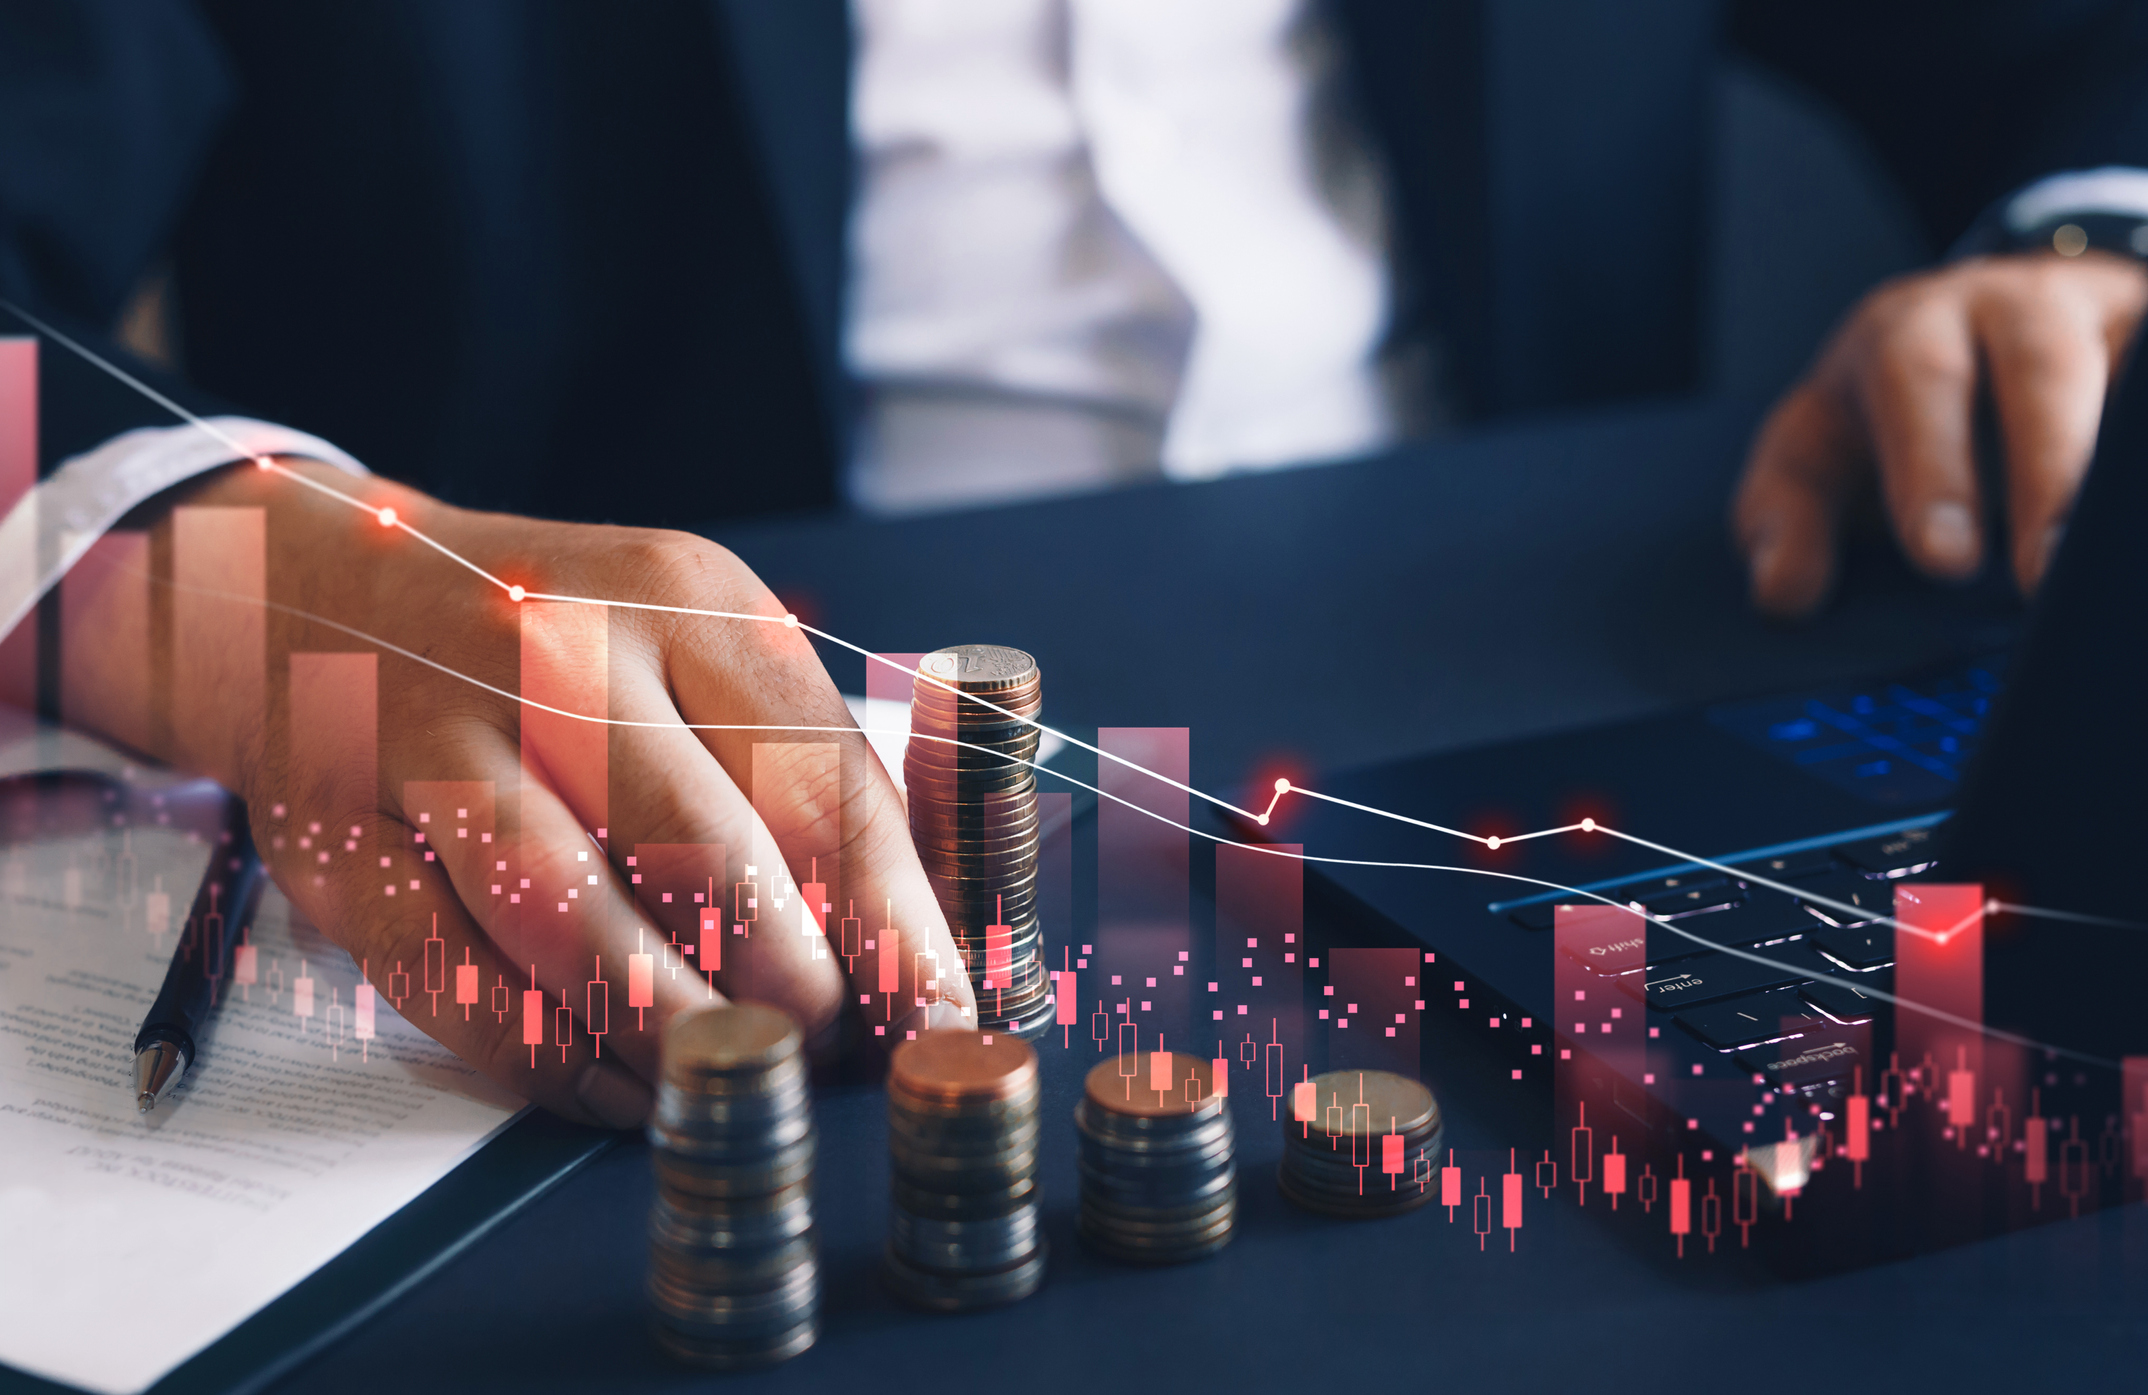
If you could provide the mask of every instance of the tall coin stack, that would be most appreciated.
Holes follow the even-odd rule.
[[[659,1193],[651,1215],[651,1269],[648,1283],[660,1343],[679,1357],[700,1365],[726,1369],[778,1363],[809,1348],[818,1336],[819,1284],[810,1190],[815,1157],[815,1138],[799,1030],[787,1015],[773,1007],[743,1002],[680,1016],[667,1029],[655,1116],[649,1129]]]
[[[1110,1257],[1138,1263],[1162,1264],[1196,1259],[1219,1251],[1232,1237],[1236,1211],[1234,1129],[1226,1101],[1214,1093],[1210,1061],[1163,1051],[1106,1059],[1090,1070],[1074,1118],[1080,1139],[1080,1232],[1086,1244]]]
[[[1042,1283],[1047,1251],[1036,1200],[1039,1083],[1036,1053],[1025,1041],[1003,1034],[937,1029],[900,1044],[892,1055],[888,1081],[893,1203],[884,1270],[891,1290],[903,1300],[938,1311],[959,1311],[1009,1302],[1028,1296]]]
[[[1401,1213],[1425,1204],[1434,1194],[1421,1178],[1420,1159],[1436,1154],[1443,1123],[1437,1100],[1421,1082],[1388,1071],[1345,1071],[1329,1072],[1295,1085],[1283,1123],[1285,1144],[1277,1179],[1285,1197],[1306,1209],[1345,1217],[1374,1217]]]
[[[912,835],[973,985],[981,1030],[1034,1038],[1050,1028],[1052,1014],[1037,911],[1039,828],[1034,761],[1040,730],[1029,722],[1041,709],[1041,675],[1032,657],[1016,649],[966,644],[924,655],[913,691],[911,732],[904,763]],[[971,693],[993,704],[991,708],[958,695]]]

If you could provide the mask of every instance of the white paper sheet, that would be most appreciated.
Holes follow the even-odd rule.
[[[168,964],[175,936],[206,861],[206,845],[165,829],[130,837],[140,892],[121,905],[104,836],[0,852],[0,1363],[98,1392],[137,1392],[240,1323],[438,1180],[512,1119],[521,1107],[378,1002],[375,1039],[361,1044],[352,1035],[357,966],[308,927],[293,927],[287,902],[271,887],[252,925],[260,981],[218,1008],[197,1069],[145,1118],[131,1099],[131,1042]],[[90,743],[48,733],[0,742],[0,771],[36,764],[118,765]],[[161,874],[175,925],[156,942],[145,930],[146,894]],[[313,978],[313,1016],[293,1012],[300,973]]]

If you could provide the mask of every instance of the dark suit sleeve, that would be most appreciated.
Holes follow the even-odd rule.
[[[1744,52],[1828,97],[1859,127],[1902,185],[1935,252],[1951,245],[1992,202],[2049,173],[2108,165],[2148,166],[2148,7],[2135,0],[1738,0],[1731,12],[1731,37]]]
[[[167,243],[231,93],[226,68],[211,32],[185,0],[7,0],[0,4],[0,295],[110,356],[104,333]],[[172,416],[47,339],[40,349],[41,463],[50,464],[137,425],[170,425]],[[33,332],[18,317],[0,312],[0,335]]]

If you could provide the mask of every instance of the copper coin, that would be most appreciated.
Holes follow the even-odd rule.
[[[663,1047],[664,1071],[689,1089],[701,1077],[763,1072],[798,1054],[803,1039],[790,1017],[779,1009],[759,1003],[735,1002],[727,1005],[684,1013],[674,1018],[666,1031]]]
[[[1418,1081],[1389,1071],[1333,1071],[1315,1077],[1315,1117],[1309,1121],[1312,1134],[1342,1138],[1393,1133],[1411,1135],[1428,1131],[1439,1123],[1439,1107],[1430,1090]],[[1292,1137],[1303,1135],[1293,1108],[1289,1116],[1293,1127],[1285,1132]]]
[[[1008,1098],[1037,1088],[1038,1071],[1036,1053],[1028,1044],[999,1037],[987,1044],[978,1032],[955,1029],[929,1030],[895,1048],[890,1065],[890,1082],[912,1097],[950,1102]]]

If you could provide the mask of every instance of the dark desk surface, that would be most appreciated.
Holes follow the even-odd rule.
[[[2004,604],[1915,586],[1883,560],[1861,564],[1847,599],[1819,625],[1783,632],[1750,618],[1720,524],[1750,414],[1716,406],[1655,410],[1409,450],[1378,462],[893,525],[833,522],[763,527],[724,535],[804,616],[886,652],[982,639],[1032,648],[1047,672],[1049,718],[1077,730],[1102,724],[1192,727],[1195,782],[1228,788],[1266,755],[1322,768],[1643,713],[1679,703],[1896,667],[1987,641],[2005,626]],[[869,1086],[822,1092],[821,1214],[828,1320],[819,1348],[777,1372],[725,1382],[734,1388],[1109,1390],[1114,1382],[1253,1391],[1299,1382],[1372,1389],[1610,1389],[1676,1383],[2035,1389],[2136,1369],[2148,1321],[2148,1215],[2134,1207],[1825,1281],[1774,1283],[1723,1265],[1648,1264],[1570,1208],[1538,1210],[1516,1253],[1489,1252],[1436,1206],[1397,1221],[1348,1226],[1287,1208],[1269,1182],[1280,1139],[1259,1096],[1238,1095],[1243,1214],[1237,1242],[1214,1262],[1152,1273],[1103,1265],[1074,1245],[1071,1125],[1044,1172],[1054,1268],[1042,1294],[1007,1311],[948,1320],[911,1315],[880,1291],[874,1271],[885,1222],[883,1101]],[[609,1391],[695,1388],[711,1379],[666,1365],[644,1336],[642,1226],[651,1192],[644,1149],[628,1143],[602,1158],[328,1353],[285,1378],[290,1392],[470,1389]],[[1047,1127],[1066,1119],[1083,1059],[1047,1049]],[[1450,1100],[1450,1130],[1466,1140],[1477,1125]],[[849,660],[836,676],[856,691],[862,667]]]

